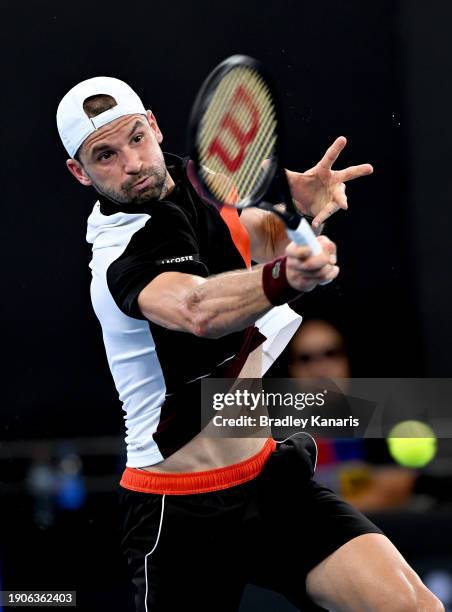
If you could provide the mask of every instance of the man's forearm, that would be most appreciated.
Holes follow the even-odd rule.
[[[273,308],[263,291],[262,276],[263,266],[258,265],[249,270],[241,270],[228,272],[206,278],[174,272],[164,273],[155,278],[138,296],[138,304],[144,316],[150,320],[169,329],[191,333],[201,337],[216,338],[243,329],[252,324],[261,316]]]
[[[203,337],[216,338],[246,328],[271,309],[271,305],[263,290],[262,279],[263,266],[255,266],[249,271],[234,271],[211,277],[191,291],[187,297],[186,304],[188,311],[194,314],[197,324],[195,333]]]

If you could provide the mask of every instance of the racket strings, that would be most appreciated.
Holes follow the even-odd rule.
[[[200,141],[200,151],[202,156],[207,156],[209,147],[214,135],[214,130],[218,132],[219,123],[224,116],[226,109],[231,103],[230,99],[233,93],[238,86],[240,75],[238,70],[234,70],[224,77],[220,83],[209,105],[202,122],[202,131]]]
[[[257,182],[261,173],[261,163],[269,155],[274,139],[270,139],[270,146],[268,146],[269,136],[272,132],[272,112],[267,114],[263,123],[259,115],[260,124],[250,148],[244,156],[238,173],[234,173],[233,180],[240,197],[246,196]],[[253,74],[253,79],[251,83],[255,87],[250,87],[250,71],[242,68],[239,75],[232,81],[236,91],[243,86],[243,81],[246,80],[246,92],[254,107],[257,111],[268,108],[272,109],[271,101],[264,82]],[[232,130],[224,130],[221,132],[222,144],[229,155],[237,154],[237,142]],[[236,107],[232,109],[234,119],[248,130],[250,126],[250,112],[247,105],[240,105],[238,113]],[[216,189],[217,195],[225,199],[226,193],[226,186],[223,182],[224,190]],[[216,159],[215,170],[224,172],[221,161]],[[262,148],[263,143],[266,147]]]
[[[244,134],[250,129],[250,115],[246,105],[238,106],[234,100],[234,94],[240,91],[243,85],[243,78],[242,69],[235,69],[227,74],[220,83],[210,103],[203,120],[203,129],[200,149],[203,156],[209,158],[213,169],[220,171],[225,168],[222,158],[211,154],[212,143],[218,143],[224,150],[228,158],[233,158],[239,150],[237,129]],[[230,128],[232,123],[236,130]]]
[[[250,127],[250,114],[248,108],[244,105],[237,108],[233,101],[234,96],[243,85],[243,68],[239,68],[229,72],[222,80],[210,104],[203,122],[204,131],[202,138],[201,153],[211,158],[212,169],[218,172],[227,169],[219,156],[211,156],[210,150],[214,142],[220,143],[228,158],[232,159],[237,153],[239,149],[236,132],[224,125],[227,119],[234,123],[245,133]]]
[[[198,139],[198,146],[200,154],[200,162],[205,169],[203,177],[216,198],[228,204],[232,185],[239,200],[246,198],[256,189],[265,177],[265,171],[262,165],[265,159],[270,158],[276,142],[276,115],[271,94],[265,82],[258,73],[248,67],[241,66],[229,71],[221,80],[212,96],[204,116]],[[224,180],[218,180],[217,174],[221,175]]]
[[[276,126],[273,113],[267,113],[264,117],[262,124],[259,128],[255,141],[250,147],[248,154],[245,157],[241,168],[234,180],[241,186],[241,191],[246,195],[251,193],[263,170],[262,165],[263,161],[269,156],[275,144],[276,140],[275,128]],[[268,98],[264,100],[267,104],[271,104]]]
[[[266,129],[262,131],[262,136],[260,137],[260,141],[256,146],[256,148],[260,147],[259,151],[259,155],[248,155],[242,168],[238,181],[244,194],[247,195],[252,192],[256,188],[258,181],[264,173],[262,164],[271,154],[274,149],[276,138],[272,125],[268,125]]]

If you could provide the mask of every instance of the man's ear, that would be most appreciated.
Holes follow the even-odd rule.
[[[163,140],[163,135],[159,128],[155,117],[149,109],[146,113],[147,119],[150,126],[155,135],[156,139],[159,145]]]
[[[82,165],[76,160],[71,158],[66,161],[66,165],[68,169],[71,173],[82,185],[87,186],[91,186],[92,182],[90,178],[85,171]]]

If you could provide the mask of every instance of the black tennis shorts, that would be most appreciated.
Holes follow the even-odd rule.
[[[191,609],[200,612],[230,612],[238,610],[244,588],[249,583],[282,593],[294,605],[303,610],[321,610],[307,598],[305,586],[307,573],[329,555],[352,538],[367,533],[382,533],[373,523],[329,489],[312,480],[316,459],[316,446],[311,437],[301,432],[276,445],[258,476],[247,482],[224,489],[205,493],[173,495],[138,492],[120,488],[120,498],[123,520],[122,544],[135,588],[136,612],[177,612]]]

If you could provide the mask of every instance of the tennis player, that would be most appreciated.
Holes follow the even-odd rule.
[[[274,215],[253,208],[239,215],[235,209],[216,209],[198,193],[190,161],[161,153],[162,134],[153,113],[146,110],[137,94],[123,81],[101,76],[77,84],[62,98],[57,111],[58,132],[68,153],[67,168],[82,185],[94,187],[98,199],[88,220],[87,241],[93,245],[91,299],[101,326],[108,361],[126,416],[127,465],[122,477],[123,543],[135,587],[137,611],[237,611],[245,584],[252,583],[278,591],[303,610],[324,608],[345,611],[438,611],[444,609],[386,537],[369,520],[313,479],[317,449],[311,437],[301,432],[278,444],[269,433],[243,438],[203,436],[200,430],[200,387],[203,377],[260,377],[298,328],[301,319],[286,303],[337,276],[336,245],[324,236],[318,237],[324,252],[312,257],[308,248],[289,244],[283,227]],[[335,171],[331,169],[346,141],[339,137],[316,166],[304,174],[289,172],[290,187],[302,211],[312,216],[317,227],[334,212],[347,207],[344,182],[373,172],[368,164]]]

